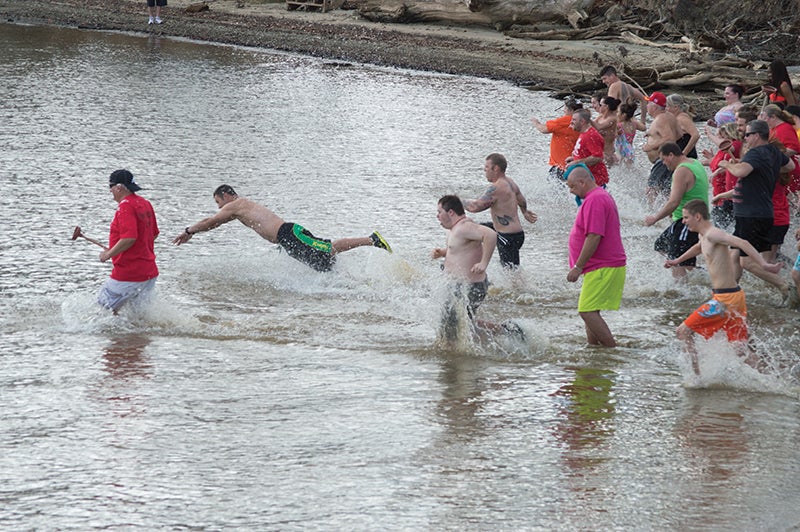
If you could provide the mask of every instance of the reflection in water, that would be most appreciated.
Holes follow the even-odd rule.
[[[746,471],[746,461],[749,450],[748,437],[744,424],[744,417],[741,412],[741,404],[737,401],[732,401],[728,393],[720,394],[712,392],[689,393],[686,398],[691,400],[684,410],[675,427],[676,440],[684,451],[685,459],[690,470],[694,472],[703,488],[694,490],[688,496],[695,504],[712,508],[717,506],[726,493],[731,493],[738,483],[737,477]],[[720,485],[727,488],[720,491]]]
[[[138,391],[140,381],[152,377],[152,366],[144,351],[151,341],[149,337],[139,334],[128,334],[113,338],[103,354],[104,368],[107,376],[103,379],[101,391],[103,398],[114,403],[114,413],[123,417],[132,414],[142,414],[145,410],[141,402]]]
[[[561,416],[554,431],[554,436],[565,445],[563,459],[573,474],[581,476],[587,473],[599,464],[608,460],[608,456],[596,453],[597,448],[614,432],[613,422],[615,401],[612,389],[614,385],[613,378],[616,374],[609,370],[590,368],[575,368],[575,378],[571,383],[563,386],[551,395],[565,399],[561,404]]]
[[[149,337],[139,334],[132,334],[115,337],[105,349],[103,357],[105,364],[105,368],[111,378],[117,380],[128,380],[139,377],[149,377],[152,366],[143,354],[144,350],[151,342]]]
[[[454,354],[443,361],[439,380],[443,388],[443,396],[437,407],[437,412],[442,418],[447,429],[447,438],[463,442],[462,437],[473,438],[480,436],[483,432],[480,422],[480,418],[476,416],[482,405],[481,397],[485,390],[485,380],[482,375],[485,364],[478,359],[466,356]]]

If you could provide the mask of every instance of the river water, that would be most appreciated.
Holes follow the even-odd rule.
[[[800,392],[784,368],[797,360],[798,313],[775,307],[779,297],[762,283],[745,276],[754,342],[775,369],[763,376],[742,365],[721,340],[701,344],[703,377],[692,377],[673,328],[708,296],[707,277],[698,270],[677,287],[651,247],[662,227],[644,228],[644,157],[629,170],[613,169],[610,188],[619,205],[630,266],[621,311],[604,313],[621,346],[617,349],[588,348],[576,309],[579,285],[567,283],[566,240],[576,209],[563,187],[546,181],[548,138],[532,129],[528,119],[559,116],[559,102],[506,83],[337,63],[252,49],[212,46],[148,36],[0,25],[0,203],[6,220],[0,238],[0,415],[0,529],[312,529],[573,530],[577,529],[778,530],[800,526]],[[437,199],[447,192],[475,198],[484,188],[483,157],[500,150],[540,220],[528,227],[520,272],[510,276],[491,263],[492,289],[479,315],[488,320],[514,319],[526,332],[526,339],[466,339],[455,349],[437,343],[437,327],[447,284],[429,252],[446,238],[435,217]],[[92,303],[111,266],[98,262],[98,246],[69,239],[76,224],[89,236],[104,240],[116,206],[106,184],[109,172],[124,167],[133,171],[156,211],[162,233],[155,245],[160,269],[156,302],[113,318]],[[363,236],[378,228],[395,249],[394,255],[366,247],[341,255],[333,273],[320,274],[295,262],[236,221],[178,247],[169,243],[184,227],[216,211],[211,192],[222,182],[325,237]]]

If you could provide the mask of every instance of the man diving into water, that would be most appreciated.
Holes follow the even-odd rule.
[[[279,244],[293,258],[318,271],[330,271],[335,263],[336,254],[359,247],[372,246],[392,252],[391,248],[384,238],[376,231],[367,237],[345,238],[332,241],[328,239],[320,239],[298,224],[286,222],[269,209],[237,194],[230,185],[222,185],[215,190],[213,197],[219,208],[216,214],[187,227],[183,232],[174,238],[173,243],[179,245],[188,242],[194,234],[211,230],[223,224],[236,219],[270,242]]]

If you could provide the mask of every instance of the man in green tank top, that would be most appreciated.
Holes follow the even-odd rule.
[[[698,242],[698,234],[688,229],[682,221],[682,209],[687,202],[697,198],[708,205],[709,197],[709,188],[708,179],[705,169],[699,161],[686,157],[679,146],[673,142],[668,142],[659,148],[659,158],[672,173],[670,194],[665,204],[653,215],[645,217],[645,225],[650,226],[670,215],[673,223],[657,238],[654,246],[655,250],[665,255],[671,260],[680,256]],[[673,276],[677,279],[683,278],[696,264],[696,258],[691,258],[672,268]]]

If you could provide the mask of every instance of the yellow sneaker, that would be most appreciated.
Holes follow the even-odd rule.
[[[384,238],[376,231],[369,235],[375,247],[387,250],[390,253],[392,253],[392,248]]]

